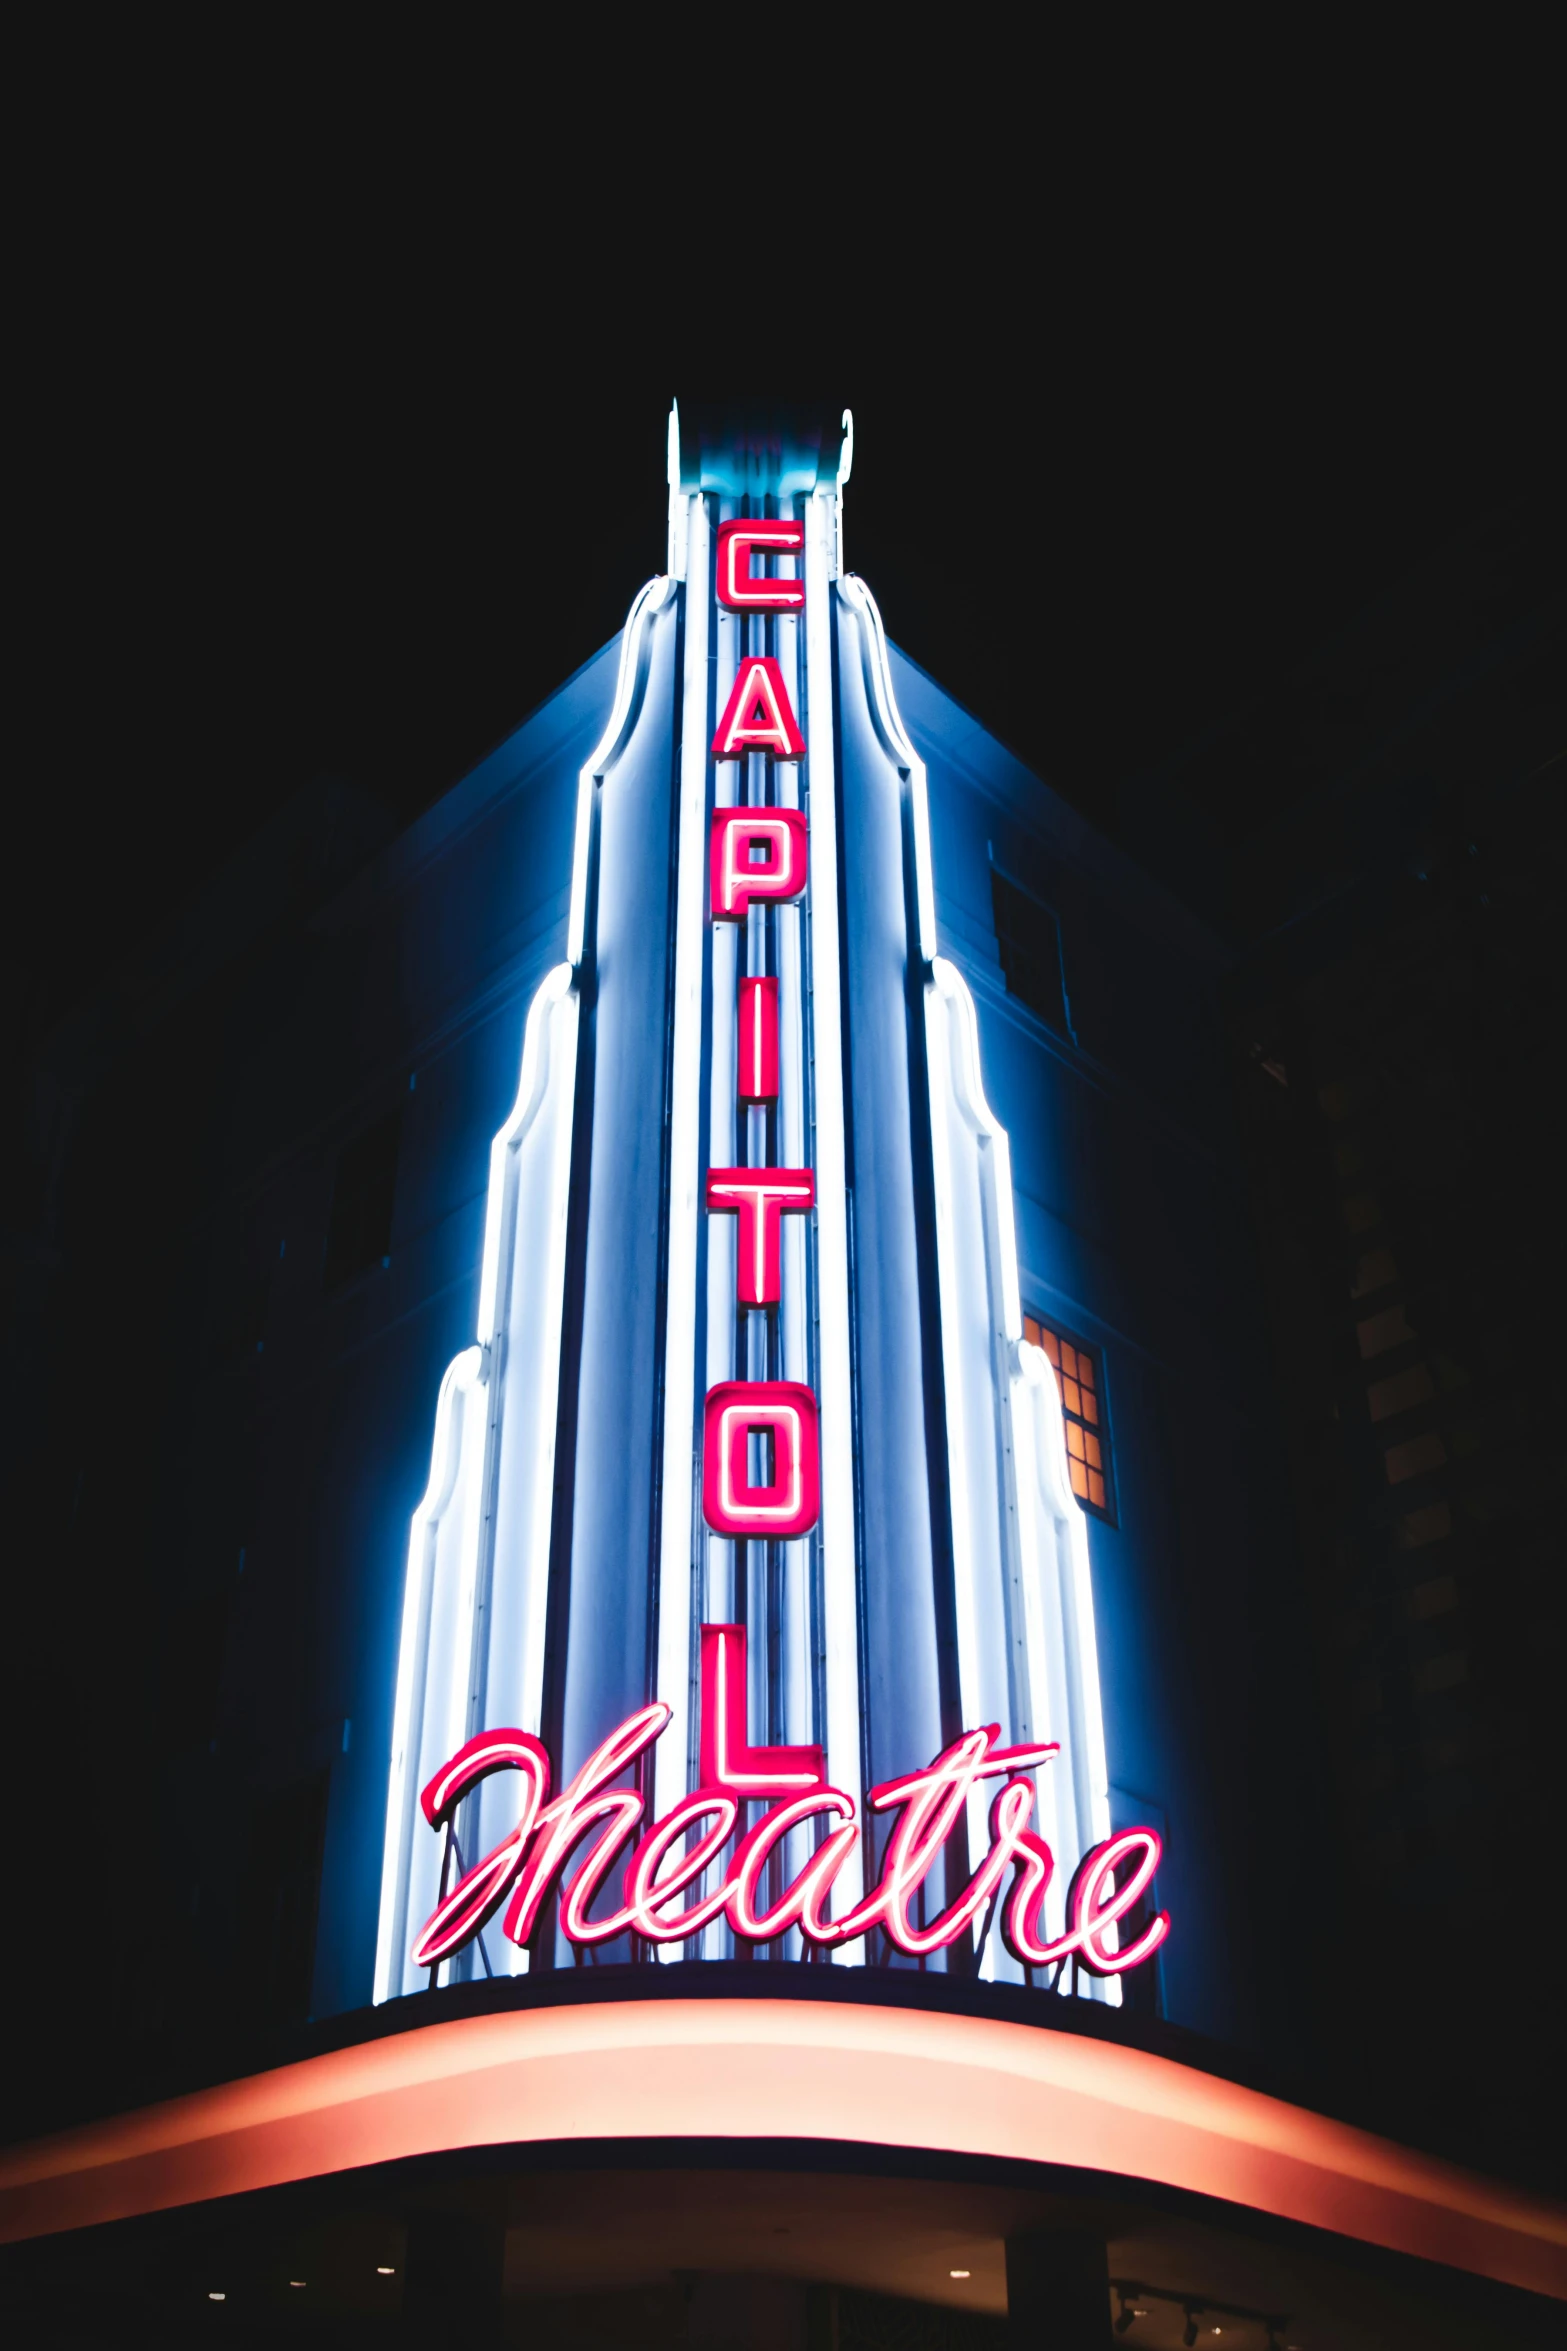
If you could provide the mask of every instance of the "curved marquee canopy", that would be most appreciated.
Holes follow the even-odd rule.
[[[470,2148],[580,2141],[803,2140],[1066,2167],[1171,2187],[1567,2300],[1567,2215],[1551,2202],[1142,2049],[995,2019],[832,2000],[685,1998],[593,2001],[455,2019],[375,2039],[19,2147],[0,2158],[0,2240],[47,2234],[371,2165]]]

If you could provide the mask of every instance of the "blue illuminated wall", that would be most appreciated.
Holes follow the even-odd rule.
[[[107,1997],[96,1951],[74,1962],[71,2000],[113,2046],[172,2040],[193,2017],[272,2030],[371,2001],[410,1519],[426,1489],[442,1374],[475,1339],[491,1145],[515,1105],[528,1009],[567,953],[578,787],[615,700],[620,643],[608,645],[471,774],[400,834],[342,786],[295,804],[52,1049],[46,1075],[64,1135],[62,1325],[73,1334],[50,1407],[79,1453],[57,1485],[115,1607],[97,1647],[136,1681],[116,1720],[138,1719],[129,1824],[106,1855],[103,1900],[119,1924]],[[894,649],[886,666],[903,726],[927,772],[936,941],[975,1002],[984,1093],[1009,1139],[1022,1305],[1098,1349],[1114,1455],[1114,1513],[1087,1525],[1113,1818],[1152,1821],[1167,1838],[1158,1894],[1175,1924],[1156,1966],[1164,2015],[1203,2033],[1249,2037],[1269,1951],[1250,1942],[1281,1886],[1261,1871],[1259,1737],[1278,1669],[1259,1628],[1283,1552],[1264,1450],[1269,1404],[1254,1330],[1249,1249],[1222,1071],[1224,953],[1199,924]],[[917,1024],[865,961],[874,934],[895,961],[909,932],[905,812],[864,745],[869,729],[833,673],[847,713],[841,827],[859,1347],[882,1385],[860,1424],[869,1765],[876,1774],[918,1767],[942,1736],[939,1509],[905,1542],[897,1515],[929,1477],[929,1345],[907,1268],[933,1251],[918,1171],[918,1096],[898,1058]],[[576,1503],[569,1671],[556,1676],[549,1733],[562,1773],[643,1693],[658,1285],[656,1184],[602,1200],[618,1230],[583,1352],[615,1444],[613,1483],[561,1455]],[[655,1159],[664,1096],[672,790],[670,698],[680,649],[649,682],[644,765],[618,783],[619,870],[647,894],[603,911],[636,966],[609,1019],[585,1015],[602,1058],[583,1130],[616,1166]],[[1059,947],[1064,998],[1046,1018],[1006,987],[993,907],[998,874]]]
[[[217,1739],[231,1769],[260,1786],[330,1771],[312,2002],[317,2013],[365,2003],[373,1960],[393,1688],[409,1519],[428,1477],[432,1406],[445,1364],[472,1337],[491,1139],[515,1097],[524,1013],[544,972],[559,960],[567,916],[576,769],[601,728],[615,676],[612,645],[314,917],[307,960],[281,999],[259,973],[248,1050],[233,1057],[226,1147],[233,1206],[211,1273],[214,1322],[240,1269],[273,1259],[263,1351],[203,1401],[208,1418],[238,1422],[247,1498],[239,1513],[247,1561],[233,1603]],[[394,1112],[402,1114],[386,1265],[375,1262],[332,1293],[322,1287],[337,1165],[356,1137]]]
[[[269,1266],[264,1341],[257,1358],[198,1402],[190,1442],[220,1444],[242,1464],[226,1504],[246,1554],[229,1627],[217,1732],[226,1778],[259,1792],[329,1774],[312,1997],[316,2014],[362,2005],[370,1995],[394,1677],[409,1519],[428,1476],[432,1406],[444,1367],[473,1335],[490,1141],[514,1101],[525,1011],[565,939],[577,771],[605,722],[616,673],[613,645],[319,911],[286,994],[259,972],[227,1081],[226,1214],[211,1266],[211,1316],[247,1267]],[[1166,2015],[1210,2034],[1248,2034],[1251,2002],[1239,1923],[1247,1913],[1248,1826],[1225,1723],[1249,1659],[1245,1255],[1226,1154],[1217,1011],[1220,952],[1192,918],[1101,839],[916,668],[892,656],[904,721],[928,765],[940,948],[965,975],[978,1005],[984,1085],[1011,1142],[1024,1305],[1100,1348],[1115,1461],[1115,1519],[1089,1528],[1112,1802],[1168,1832],[1159,1894],[1176,1923],[1160,1963]],[[401,1111],[387,1261],[324,1294],[322,1269],[336,1168],[357,1134]],[[1052,911],[1059,926],[1074,1042],[1006,991],[992,916],[992,865]]]
[[[1100,1349],[1115,1467],[1114,1523],[1095,1517],[1089,1527],[1112,1804],[1118,1818],[1151,1819],[1168,1838],[1159,1891],[1176,1924],[1159,1961],[1166,2014],[1218,2036],[1251,2030],[1243,1948],[1253,1887],[1247,1793],[1238,1767],[1253,1677],[1251,1583],[1269,1510],[1251,1415],[1265,1408],[1253,1323],[1245,1207],[1230,1152],[1219,1004],[1224,952],[1189,912],[1120,854],[910,662],[894,657],[899,703],[929,770],[940,947],[962,968],[978,1004],[987,1095],[1010,1136],[1024,1306]],[[995,865],[1057,917],[1072,1031],[1067,1037],[1008,992],[1000,966],[990,889]]]

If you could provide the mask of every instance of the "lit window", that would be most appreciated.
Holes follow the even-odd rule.
[[[1074,1492],[1087,1508],[1108,1519],[1112,1517],[1112,1494],[1109,1439],[1103,1412],[1103,1384],[1095,1351],[1045,1324],[1038,1316],[1024,1314],[1024,1339],[1042,1349],[1054,1367],[1062,1402],[1069,1475]]]

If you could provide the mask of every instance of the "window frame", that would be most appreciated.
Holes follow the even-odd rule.
[[[1111,1526],[1118,1525],[1115,1465],[1116,1446],[1109,1425],[1104,1348],[1087,1341],[1036,1308],[1023,1307],[1024,1339],[1041,1346],[1054,1373],[1064,1432],[1078,1427],[1086,1440],[1084,1454],[1074,1455],[1067,1436],[1069,1476],[1074,1497],[1086,1513]],[[1074,1412],[1067,1399],[1064,1384],[1069,1378],[1079,1389],[1088,1388],[1097,1406],[1097,1416],[1090,1418],[1080,1410]],[[1068,1373],[1060,1362],[1059,1350],[1063,1345],[1088,1362],[1094,1375],[1091,1381],[1082,1380],[1079,1372]],[[1080,1491],[1070,1472],[1073,1460],[1081,1461],[1085,1487],[1095,1473],[1101,1478],[1105,1500],[1096,1502],[1089,1491]],[[1096,1445],[1100,1456],[1097,1466],[1087,1456],[1087,1444]],[[1045,1337],[1055,1340],[1057,1353],[1042,1344]],[[1030,1340],[1030,1324],[1042,1336]]]
[[[991,913],[1001,978],[1007,999],[1042,1024],[1049,1033],[1080,1049],[1072,1008],[1071,993],[1066,972],[1063,927],[1057,909],[1001,862],[992,848],[989,855]],[[1006,946],[1013,946],[1026,953],[1026,943],[1002,926],[997,905],[996,882],[1032,906],[1048,920],[1054,944],[1056,973],[1061,1007],[1060,1023],[1013,986],[1007,967]]]

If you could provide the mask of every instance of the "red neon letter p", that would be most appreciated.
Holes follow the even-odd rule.
[[[806,887],[808,868],[807,825],[801,812],[785,808],[720,809],[714,813],[710,841],[711,909],[714,920],[744,921],[753,901],[781,901],[797,897]]]

